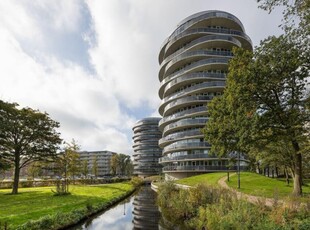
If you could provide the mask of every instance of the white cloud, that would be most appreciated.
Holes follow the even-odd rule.
[[[203,0],[192,1],[184,0],[155,1],[137,0],[115,0],[111,1],[91,0],[68,0],[64,1],[46,0],[33,0],[23,1],[11,0],[0,2],[0,99],[12,101],[48,112],[52,117],[60,122],[62,135],[69,142],[73,137],[82,145],[82,149],[89,150],[107,149],[127,153],[132,152],[131,143],[132,127],[135,121],[149,115],[158,116],[157,109],[160,103],[158,95],[158,53],[161,45],[182,19],[194,13],[204,10],[215,9],[224,10],[236,15],[243,23],[247,32],[256,44],[267,35],[279,33],[277,26],[280,22],[278,13],[274,15],[269,15],[265,12],[258,9],[255,1]],[[93,65],[94,72],[90,73],[91,67],[85,68],[89,63],[77,63],[74,58],[69,58],[75,55],[84,55],[86,60]],[[83,46],[87,47],[80,52],[73,52],[78,48]]]

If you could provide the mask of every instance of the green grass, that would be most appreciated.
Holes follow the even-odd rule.
[[[195,176],[184,178],[176,181],[177,184],[181,184],[185,185],[194,186],[198,184],[202,183],[210,185],[217,185],[218,180],[223,177],[227,175],[227,173],[226,173],[220,172],[222,173],[208,173]]]
[[[269,178],[265,176],[259,174],[247,172],[242,172],[240,176],[240,181],[241,187],[239,191],[244,193],[253,195],[258,196],[273,198],[277,196],[281,198],[289,196],[292,192],[293,188],[293,182],[291,179],[289,185],[287,185],[284,179]],[[237,190],[238,183],[237,185],[237,178],[238,180],[236,173],[230,177],[230,181],[225,181],[229,186]],[[306,197],[310,197],[310,180],[303,182],[307,183],[303,187],[303,192]]]
[[[19,194],[15,195],[10,195],[11,190],[7,189],[0,189],[0,223],[8,222],[11,228],[15,228],[30,220],[36,220],[46,215],[53,215],[59,212],[63,213],[72,211],[85,206],[88,204],[107,203],[112,200],[125,194],[134,189],[130,183],[115,183],[113,184],[108,184],[92,186],[70,186],[71,195],[59,196],[54,196],[51,190],[56,188],[52,187],[24,188],[19,188]]]

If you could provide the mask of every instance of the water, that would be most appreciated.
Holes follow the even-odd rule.
[[[160,214],[157,206],[155,202],[156,194],[149,186],[145,186],[139,189],[137,193],[104,212],[99,214],[94,217],[75,227],[69,230],[106,230],[104,229],[113,230],[126,230],[139,229],[148,230],[159,229],[159,224]]]

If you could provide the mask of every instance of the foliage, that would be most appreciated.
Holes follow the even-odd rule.
[[[138,187],[142,185],[143,183],[143,179],[139,177],[132,177],[130,182],[134,187]]]
[[[129,155],[121,154],[121,153],[119,154],[113,154],[111,160],[111,171],[112,175],[128,175],[128,176],[132,174],[133,166],[132,168],[132,163]]]
[[[171,222],[175,225],[184,225],[182,229],[258,229],[306,229],[309,225],[309,220],[308,216],[310,207],[306,206],[295,208],[284,206],[278,206],[270,209],[262,205],[254,205],[246,201],[237,199],[236,194],[228,190],[199,184],[195,187],[187,190],[182,189],[178,190],[171,181],[161,185],[158,191],[158,203],[165,219]]]
[[[64,179],[60,182],[59,180],[56,184],[56,189],[55,193],[59,195],[62,195],[69,194],[69,182],[68,177],[70,176],[73,178],[80,170],[80,164],[79,155],[77,152],[80,148],[75,140],[73,139],[70,144],[65,142],[65,145],[64,152],[58,155],[58,157],[56,161],[56,167],[58,171],[63,178]]]
[[[38,161],[36,162],[32,162],[32,163],[28,165],[27,169],[27,173],[29,177],[31,177],[34,181],[34,178],[42,175],[42,169],[43,163]]]
[[[59,123],[51,119],[47,113],[42,113],[37,110],[34,110],[30,108],[18,108],[18,104],[14,103],[7,103],[1,100],[0,101],[0,125],[1,129],[0,136],[0,144],[1,160],[14,167],[14,182],[12,194],[18,194],[18,186],[20,169],[28,165],[32,162],[46,160],[55,157],[58,146],[61,142],[60,135],[56,130],[59,126]]]
[[[92,172],[95,177],[99,176],[98,175],[98,160],[97,156],[94,156],[92,166]]]
[[[86,160],[84,160],[82,161],[81,172],[85,179],[86,178],[87,178],[89,172],[88,165],[88,161]]]
[[[51,190],[54,194],[54,195],[58,196],[65,195],[70,195],[71,193],[69,192],[69,188],[68,184],[69,184],[68,180],[57,180],[56,183],[56,190]]]
[[[257,152],[261,151],[262,147],[267,150],[275,146],[281,147],[277,154],[282,154],[282,159],[288,160],[287,164],[291,166],[291,170],[294,177],[294,194],[301,195],[302,147],[306,146],[309,135],[305,124],[310,120],[306,102],[306,79],[309,75],[309,60],[299,55],[299,51],[289,39],[284,36],[277,37],[271,37],[262,42],[260,47],[253,53],[240,49],[234,49],[235,56],[230,62],[226,89],[223,96],[212,101],[208,106],[210,118],[204,130],[206,138],[212,145],[212,151],[222,155],[234,151],[250,153],[255,157]],[[287,150],[281,149],[282,143],[287,143]]]
[[[84,218],[91,213],[86,213],[86,210],[94,212],[104,209],[114,203],[120,198],[126,196],[134,190],[133,186],[128,183],[117,183],[113,184],[90,186],[71,186],[71,196],[52,196],[51,187],[21,188],[19,196],[13,196],[7,195],[8,190],[0,189],[0,222],[8,222],[10,230],[19,227],[22,229],[34,229],[36,228],[30,226],[43,226],[42,224],[48,222],[53,224],[49,226],[38,228],[37,229],[52,229],[52,226],[58,226],[55,230],[70,224],[76,223],[77,219],[75,218]],[[77,211],[82,209],[85,211]],[[43,217],[43,221],[39,220]]]

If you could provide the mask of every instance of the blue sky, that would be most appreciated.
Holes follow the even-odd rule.
[[[147,0],[23,0],[0,1],[0,99],[48,112],[52,118],[60,122],[62,138],[69,142],[73,137],[80,144],[82,150],[109,150],[128,154],[132,153],[132,126],[137,120],[149,116],[158,116],[157,109],[160,103],[158,95],[158,53],[161,45],[181,20],[190,15],[205,10],[222,10],[232,13],[241,20],[254,45],[258,45],[260,40],[270,35],[279,35],[281,31],[278,26],[281,22],[282,13],[278,10],[270,14],[258,8],[255,0],[159,0],[155,1]]]

